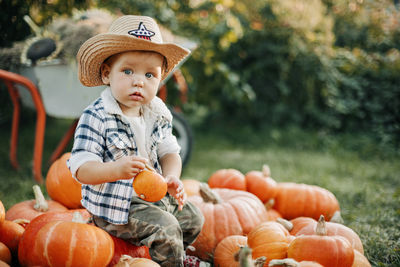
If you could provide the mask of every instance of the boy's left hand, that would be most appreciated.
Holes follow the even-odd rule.
[[[186,195],[182,181],[180,179],[173,175],[167,175],[165,178],[167,182],[168,188],[168,193],[175,198],[178,202],[178,210],[181,211],[186,201],[187,196]]]

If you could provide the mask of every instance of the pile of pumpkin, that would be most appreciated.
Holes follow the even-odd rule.
[[[210,176],[207,183],[201,183],[197,180],[183,179],[184,185],[189,201],[198,207],[205,217],[205,223],[199,236],[187,253],[192,254],[206,261],[213,262],[214,266],[230,267],[239,266],[282,266],[371,267],[364,255],[362,243],[359,237],[353,230],[338,222],[340,208],[337,200],[331,192],[318,186],[290,183],[278,183],[271,178],[269,168],[265,165],[262,171],[251,171],[244,175],[237,170],[231,169],[220,169]],[[52,200],[45,200],[39,186],[34,186],[35,199],[16,204],[5,211],[0,200],[0,267],[12,264],[24,266],[160,266],[150,259],[148,247],[138,247],[112,236],[89,222],[89,214],[80,204],[81,197],[80,184],[73,179],[65,163],[71,154],[67,153],[51,165],[46,178],[46,190]]]
[[[297,266],[352,267],[367,267],[371,266],[364,254],[363,245],[358,235],[350,228],[342,224],[339,204],[334,194],[327,190],[318,186],[285,182],[280,183],[271,178],[269,166],[265,165],[262,171],[250,171],[244,175],[240,171],[233,169],[221,169],[212,174],[208,179],[207,184],[189,179],[183,180],[189,201],[199,207],[205,218],[205,223],[199,236],[193,245],[195,250],[190,253],[208,261],[213,261],[214,266],[227,267],[240,266],[237,255],[241,253],[240,248],[248,248],[251,253],[251,258],[255,260],[264,257],[265,263],[260,265],[250,262],[250,266]]]

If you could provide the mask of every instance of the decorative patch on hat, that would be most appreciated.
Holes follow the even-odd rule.
[[[129,31],[128,34],[135,36],[138,38],[145,39],[151,41],[151,37],[155,35],[155,33],[146,29],[145,24],[144,26],[143,22],[140,22],[138,29]]]

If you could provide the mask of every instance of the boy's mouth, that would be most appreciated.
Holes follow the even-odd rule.
[[[131,94],[130,93],[129,98],[131,98],[133,100],[137,101],[143,99],[143,95],[139,92],[135,92]]]

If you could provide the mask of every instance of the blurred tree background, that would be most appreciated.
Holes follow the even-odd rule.
[[[255,128],[292,125],[332,132],[361,132],[374,138],[378,143],[400,147],[400,7],[398,1],[380,0],[213,0],[127,0],[123,1],[113,0],[106,1],[94,0],[51,0],[7,1],[1,0],[1,29],[0,47],[10,46],[14,41],[26,39],[32,33],[22,16],[28,13],[40,26],[47,25],[55,15],[69,15],[74,8],[81,9],[93,7],[104,8],[116,14],[138,14],[152,16],[173,32],[197,42],[198,47],[182,68],[190,88],[189,102],[182,108],[201,125],[211,128],[215,125],[243,125]]]

